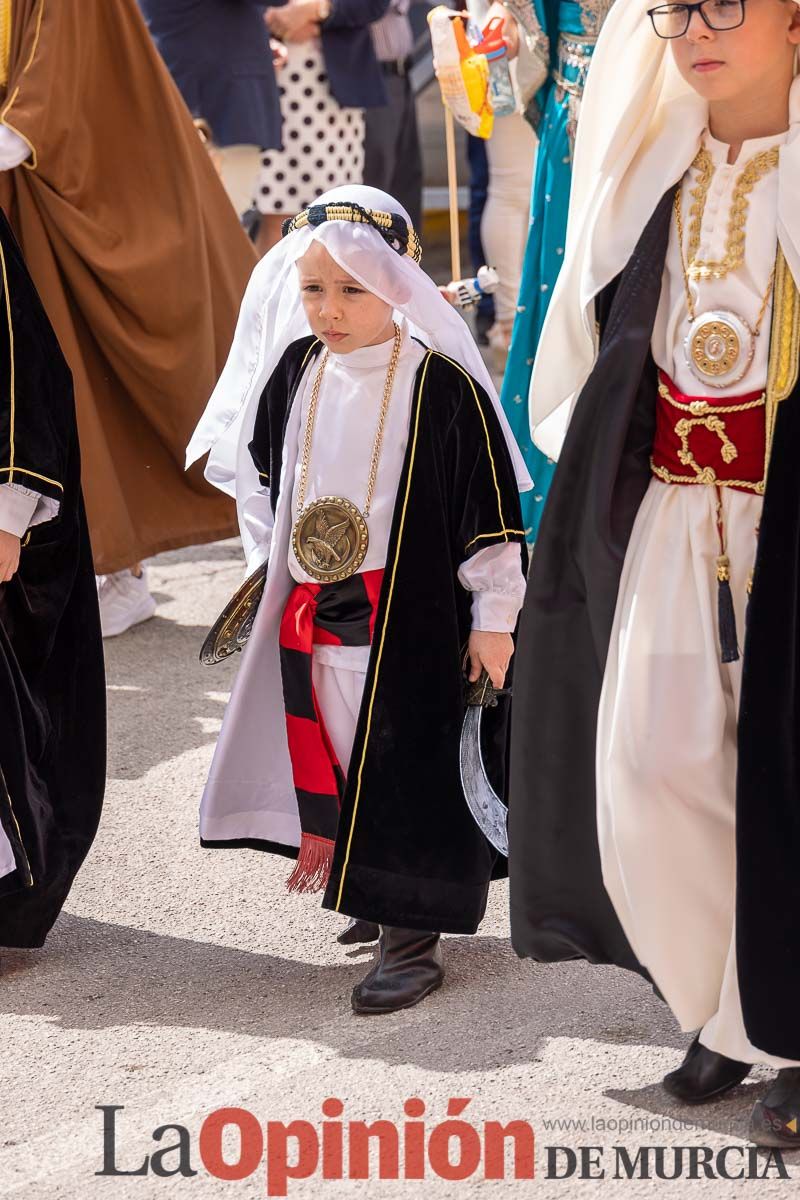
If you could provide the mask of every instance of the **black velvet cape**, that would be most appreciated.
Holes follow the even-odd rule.
[[[331,875],[322,906],[383,924],[453,933],[473,933],[484,915],[490,878],[506,875],[507,863],[484,838],[467,809],[460,782],[459,746],[465,708],[462,660],[471,627],[471,596],[456,579],[459,565],[480,548],[509,541],[524,544],[518,489],[506,442],[489,397],[462,368],[438,353],[427,352],[415,377],[408,444],[398,489],[364,695],[341,809]],[[260,400],[251,450],[258,472],[269,485],[273,511],[277,503],[286,423],[309,352],[316,359],[322,345],[310,336],[289,346]],[[509,702],[503,700],[484,720],[484,757],[494,786],[504,795]],[[269,845],[265,848],[296,855],[296,850]]]
[[[518,955],[547,962],[578,957],[640,970],[603,886],[596,827],[595,750],[598,707],[622,567],[634,519],[650,479],[649,458],[654,434],[657,381],[650,345],[666,256],[674,190],[658,206],[623,273],[597,299],[601,343],[596,365],[577,402],[544,513],[520,626],[512,729],[510,851],[512,941]],[[779,406],[762,517],[745,643],[738,733],[736,922],[739,982],[746,1030],[752,1044],[770,1054],[800,1061],[800,1029],[796,1017],[800,993],[800,700],[800,476],[796,457],[800,439],[800,387]]]
[[[57,518],[33,527],[23,540],[19,572],[0,588],[0,823],[14,851],[16,869],[0,879],[0,946],[40,947],[56,918],[95,835],[101,809],[105,775],[105,682],[96,585],[80,486],[80,464],[71,375],[6,220],[0,212],[0,242],[3,263],[0,320],[0,483],[14,482],[60,502]]]

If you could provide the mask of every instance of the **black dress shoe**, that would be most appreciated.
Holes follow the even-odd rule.
[[[708,1049],[701,1044],[698,1035],[692,1042],[681,1066],[664,1077],[663,1086],[668,1093],[687,1104],[698,1104],[711,1101],[739,1084],[751,1070],[751,1065],[733,1060]]]
[[[361,1014],[384,1014],[413,1006],[441,985],[444,975],[439,934],[382,926],[380,932],[378,961],[352,992],[352,1005],[354,1012]]]
[[[356,918],[351,918],[347,926],[336,938],[337,942],[342,945],[350,945],[376,942],[379,937],[380,929],[377,924]]]
[[[800,1067],[780,1069],[775,1080],[763,1099],[755,1102],[750,1119],[750,1139],[758,1146],[800,1149]]]

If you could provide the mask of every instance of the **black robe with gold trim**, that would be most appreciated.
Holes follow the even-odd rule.
[[[471,596],[456,579],[459,565],[479,548],[512,540],[524,545],[517,484],[505,439],[489,398],[462,368],[442,355],[428,351],[416,373],[408,443],[398,490],[364,693],[341,810],[330,878],[322,903],[328,908],[388,925],[456,933],[474,933],[484,913],[490,879],[506,874],[506,864],[478,830],[465,803],[460,780],[459,745],[465,709],[462,660],[471,627]],[[289,346],[261,396],[251,449],[258,472],[269,485],[273,512],[277,509],[287,421],[309,358],[318,356],[322,345],[309,336]],[[503,700],[484,720],[484,755],[495,789],[504,794],[508,701]],[[202,843],[215,846],[248,845],[296,857],[297,847],[250,838]]]
[[[510,845],[511,937],[518,955],[544,961],[584,958],[641,971],[603,886],[597,835],[595,776],[597,716],[621,573],[633,522],[650,481],[658,379],[649,346],[660,296],[674,199],[671,187],[646,226],[626,268],[596,299],[601,341],[596,364],[577,401],[543,517],[520,625],[512,736]],[[736,900],[737,964],[745,1027],[751,1043],[771,1055],[800,1061],[800,1026],[796,1018],[800,987],[800,513],[800,385],[778,405],[745,640],[739,721],[736,802],[737,895]],[[776,296],[776,321],[786,319]]]
[[[0,586],[0,823],[11,844],[17,868],[0,878],[0,946],[40,947],[57,916],[94,837],[100,815],[105,779],[105,682],[96,587],[80,484],[80,465],[71,376],[7,222],[0,213],[0,258],[2,262],[0,325],[0,483],[15,482],[59,502],[58,517],[33,527],[23,540],[19,570],[10,582]]]

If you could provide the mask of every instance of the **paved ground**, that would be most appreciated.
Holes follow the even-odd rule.
[[[344,1101],[344,1120],[387,1118],[401,1123],[404,1100],[420,1096],[427,1106],[428,1133],[444,1119],[449,1097],[472,1097],[465,1115],[481,1131],[485,1120],[526,1120],[537,1132],[537,1181],[320,1182],[319,1177],[289,1185],[289,1196],[448,1198],[518,1196],[646,1196],[684,1197],[688,1181],[547,1180],[547,1145],[604,1146],[607,1173],[614,1174],[614,1145],[740,1146],[750,1102],[764,1091],[760,1074],[724,1101],[694,1112],[677,1110],[657,1085],[662,1073],[678,1063],[686,1040],[644,984],[623,974],[582,964],[547,967],[518,962],[507,945],[507,889],[497,884],[479,937],[446,939],[446,986],[416,1010],[385,1018],[355,1018],[349,1011],[349,990],[365,970],[370,952],[346,952],[333,941],[341,919],[319,909],[316,899],[285,894],[286,862],[250,851],[201,852],[196,838],[196,808],[234,669],[201,667],[196,654],[207,627],[240,579],[239,545],[233,542],[162,556],[151,569],[159,616],[108,646],[111,757],[107,802],[99,838],[44,951],[5,953],[0,981],[0,1022],[3,1068],[0,1086],[0,1194],[26,1200],[81,1200],[85,1197],[149,1200],[169,1195],[252,1197],[265,1196],[262,1168],[247,1182],[221,1182],[209,1176],[198,1159],[196,1136],[206,1114],[222,1106],[242,1106],[263,1122],[303,1119],[319,1127],[322,1101],[333,1096]],[[131,1171],[155,1148],[153,1129],[176,1121],[189,1128],[196,1177],[179,1181],[154,1177],[95,1177],[103,1162],[102,1118],[95,1105],[120,1105],[117,1166]],[[793,1195],[800,1166],[794,1164],[794,1183],[773,1178],[752,1185],[763,1198]],[[692,1192],[727,1197],[734,1183],[698,1179]],[[584,1121],[584,1130],[547,1129],[545,1121]]]

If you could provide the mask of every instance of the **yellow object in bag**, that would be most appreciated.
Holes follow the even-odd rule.
[[[477,54],[467,39],[464,18],[440,4],[429,13],[428,18],[433,50],[434,66],[443,100],[455,118],[470,134],[486,139],[492,135],[493,114],[489,96],[489,69],[485,54]]]

